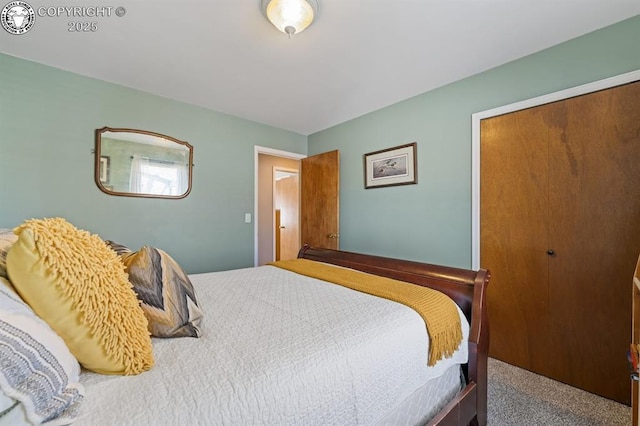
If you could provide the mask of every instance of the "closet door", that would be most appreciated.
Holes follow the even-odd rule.
[[[628,404],[630,400],[630,386],[626,356],[631,334],[631,302],[628,285],[640,247],[640,166],[640,83],[634,83],[485,120],[481,124],[481,266],[492,270],[492,285],[489,289],[488,302],[492,332],[490,348],[491,356],[600,395]]]
[[[550,183],[549,200],[551,212],[549,247],[555,254],[549,260],[551,347],[562,348],[563,354],[551,360],[552,377],[586,390],[625,403],[630,404],[630,382],[626,354],[631,338],[632,299],[629,290],[640,246],[640,81],[548,105],[549,127],[561,130],[550,141]]]
[[[481,216],[480,239],[481,267],[489,267],[492,275],[491,284],[488,288],[488,308],[491,331],[490,344],[490,356],[521,367],[547,375],[547,366],[549,342],[548,259],[548,236],[549,210],[547,193],[549,185],[548,170],[548,128],[541,113],[517,112],[481,121]]]

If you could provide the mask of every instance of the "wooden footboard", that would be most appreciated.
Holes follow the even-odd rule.
[[[298,252],[298,257],[342,266],[439,290],[451,297],[464,313],[471,325],[469,340],[469,363],[463,367],[467,385],[449,404],[430,421],[429,425],[453,425],[462,426],[470,424],[484,426],[487,422],[487,361],[489,342],[488,316],[486,310],[486,290],[490,276],[489,271],[482,269],[475,271],[430,264],[328,249],[322,249],[305,246]]]

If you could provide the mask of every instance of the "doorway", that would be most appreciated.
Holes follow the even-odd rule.
[[[303,155],[256,146],[255,151],[254,217],[254,265],[259,266],[274,260],[275,256],[273,241],[275,237],[274,228],[273,167],[277,165],[286,168],[299,170],[299,245],[307,244],[320,248],[339,249],[339,217],[340,157],[338,149],[307,157]],[[291,160],[295,162],[286,164]]]
[[[277,166],[273,168],[273,199],[274,203],[273,207],[274,227],[274,261],[295,259],[300,249],[300,182],[298,169],[290,169]]]
[[[258,266],[275,260],[275,251],[274,182],[274,168],[296,171],[300,171],[300,160],[307,156],[265,147],[256,146],[254,150],[255,163],[254,167],[255,173],[254,194],[255,198],[254,203],[254,265]]]

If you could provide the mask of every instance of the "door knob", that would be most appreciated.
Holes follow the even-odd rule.
[[[335,239],[339,238],[339,234],[331,233],[326,236],[331,239]]]
[[[547,254],[550,256],[554,257],[556,254],[554,250],[550,249],[548,251],[547,249]]]

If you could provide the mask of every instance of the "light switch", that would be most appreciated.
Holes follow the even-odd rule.
[[[246,213],[245,216],[245,223],[251,223],[251,213]]]

